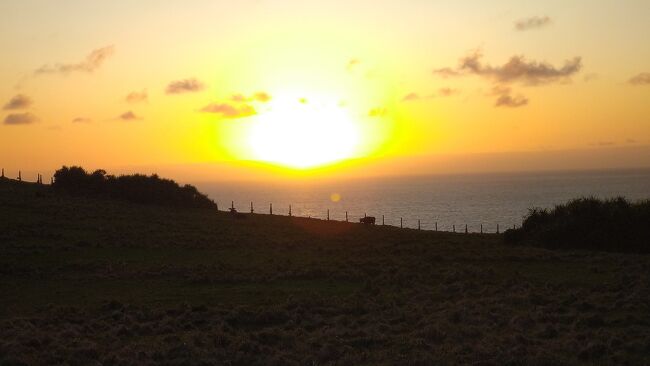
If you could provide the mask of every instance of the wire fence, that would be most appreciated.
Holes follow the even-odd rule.
[[[253,213],[257,214],[307,218],[317,220],[343,222],[397,227],[405,229],[412,229],[429,231],[474,234],[502,233],[503,230],[511,228],[516,229],[517,225],[507,228],[497,223],[476,223],[452,224],[443,223],[434,219],[417,219],[394,216],[378,215],[377,216],[366,213],[352,213],[348,211],[334,211],[329,209],[309,210],[313,214],[301,215],[296,213],[293,205],[289,205],[281,207],[275,206],[271,203],[261,206],[257,206],[252,202],[247,203],[244,210],[236,206],[234,201],[230,201],[230,205],[225,210],[221,210],[222,206],[217,203],[217,211],[222,211],[234,213]]]
[[[352,213],[348,211],[331,211],[330,209],[318,210],[307,210],[312,214],[302,215],[296,214],[292,206],[282,207],[274,207],[272,203],[264,207],[259,207],[255,206],[254,202],[250,202],[246,210],[239,211],[235,206],[235,202],[231,201],[229,207],[225,211],[233,213],[243,212],[294,217],[310,218],[320,220],[389,226],[397,227],[407,229],[411,229],[442,232],[465,233],[477,233],[481,234],[494,233],[498,234],[509,228],[504,227],[497,223],[463,223],[459,225],[455,223],[445,223],[429,218],[417,219],[394,216],[380,215],[375,216],[364,213]],[[5,169],[3,168],[0,174],[0,178],[43,184],[43,175],[39,173],[26,176],[19,170],[15,178],[11,178],[5,174]],[[218,202],[215,202],[217,211],[221,211]],[[54,181],[54,177],[52,176],[49,181],[51,185]],[[512,228],[516,229],[518,225],[513,225]]]

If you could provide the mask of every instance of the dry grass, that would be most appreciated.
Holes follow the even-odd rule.
[[[497,365],[650,364],[650,259],[646,256],[571,251],[555,252],[542,249],[504,246],[499,236],[438,233],[283,217],[250,216],[243,220],[205,210],[172,210],[115,202],[62,198],[42,188],[0,182],[0,365],[40,364],[97,365],[412,365],[455,364]]]

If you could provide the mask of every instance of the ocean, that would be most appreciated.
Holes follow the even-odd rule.
[[[603,198],[623,196],[631,200],[650,199],[650,170],[627,170],[621,171],[559,172],[399,177],[345,180],[333,182],[267,183],[197,183],[197,187],[218,203],[220,210],[227,210],[233,200],[238,212],[249,212],[252,201],[255,212],[268,214],[272,203],[274,215],[288,215],[290,204],[293,216],[299,216],[326,219],[328,209],[331,220],[345,220],[347,210],[349,220],[355,222],[365,215],[377,217],[377,224],[382,224],[382,215],[386,225],[400,226],[400,217],[404,227],[417,228],[419,219],[422,230],[442,230],[463,232],[466,224],[469,232],[479,232],[483,224],[483,232],[495,232],[498,224],[501,231],[521,224],[529,209],[534,207],[549,208],[577,197],[592,196]]]

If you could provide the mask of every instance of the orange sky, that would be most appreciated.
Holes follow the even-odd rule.
[[[1,85],[0,163],[6,170],[50,171],[64,164],[84,165],[90,169],[165,171],[191,179],[212,180],[254,177],[427,174],[527,170],[650,167],[650,51],[646,38],[650,31],[650,3],[646,1],[548,1],[541,4],[511,0],[442,2],[426,1],[196,1],[63,1],[5,0],[0,5]]]

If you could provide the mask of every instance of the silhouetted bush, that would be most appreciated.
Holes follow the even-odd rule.
[[[557,206],[551,210],[543,209],[531,209],[521,228],[508,230],[504,233],[506,242],[514,244],[523,244],[546,247],[552,249],[583,249],[618,252],[650,253],[650,200],[641,201],[632,203],[621,197],[607,200],[602,200],[591,197],[572,200],[565,204]]]
[[[179,207],[193,207],[212,208],[216,207],[215,203],[191,185],[179,186],[175,181],[158,177],[156,174],[149,176],[139,174],[115,176],[106,174],[105,170],[97,170],[92,173],[86,172],[83,168],[74,166],[70,167],[65,166],[55,172],[53,188],[59,191],[77,195],[83,195],[100,196],[127,200],[133,202],[147,204],[155,204]]]

